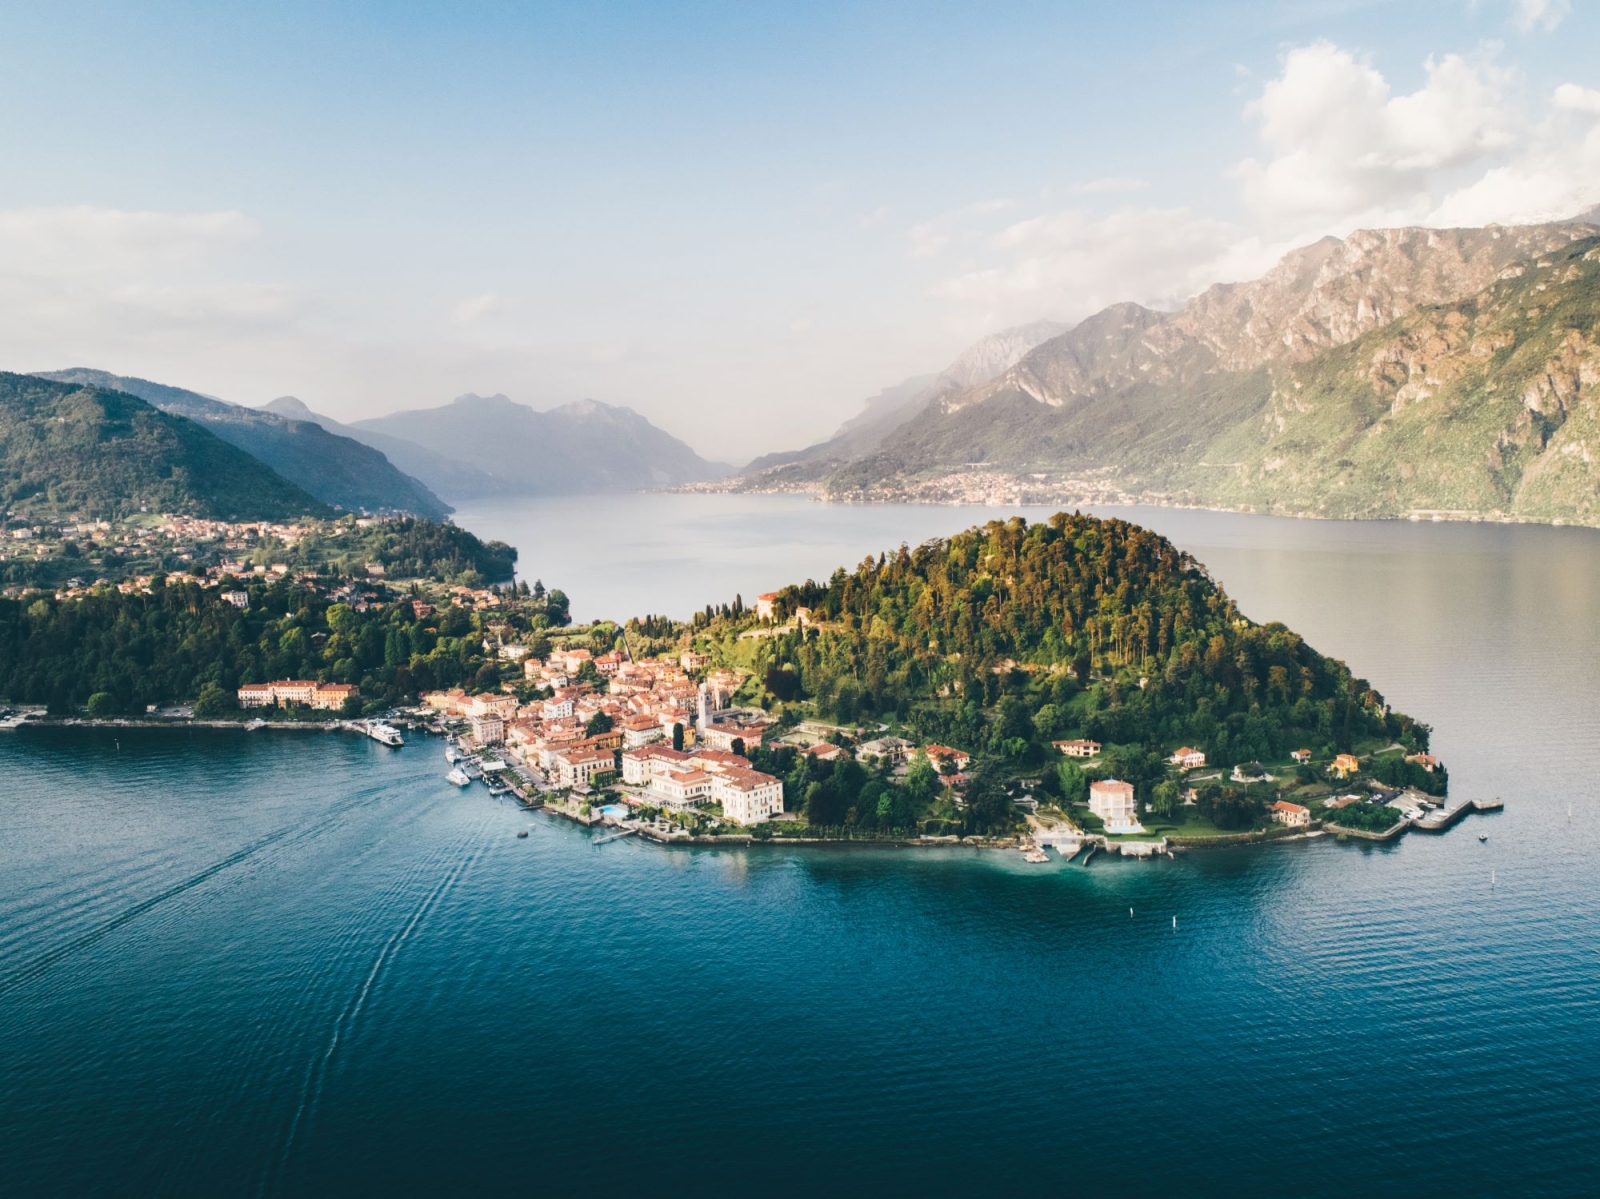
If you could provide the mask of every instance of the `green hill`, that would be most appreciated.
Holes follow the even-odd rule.
[[[883,831],[995,832],[1015,827],[1009,794],[1082,805],[1089,777],[1122,779],[1166,826],[1230,830],[1271,827],[1266,808],[1282,788],[1317,787],[1324,774],[1280,764],[1259,787],[1183,776],[1170,759],[1180,745],[1200,748],[1213,768],[1256,762],[1286,763],[1295,750],[1309,749],[1324,767],[1339,752],[1371,755],[1396,742],[1411,752],[1427,749],[1429,728],[1389,708],[1378,691],[1281,624],[1258,625],[1246,618],[1196,561],[1153,532],[1122,521],[1059,513],[1045,522],[997,521],[950,537],[866,559],[858,568],[777,591],[770,625],[735,604],[701,611],[688,629],[653,617],[629,623],[627,640],[634,653],[691,643],[715,662],[751,672],[738,701],[773,708],[784,725],[807,718],[951,746],[969,755],[963,805],[942,797],[927,763],[913,763],[904,777],[874,773],[849,757],[831,765],[776,744],[756,751],[757,768],[784,775],[791,810],[801,806],[810,825]],[[1092,763],[1064,759],[1052,742],[1081,739],[1101,743]],[[1397,777],[1407,767],[1393,754],[1375,769]],[[1196,806],[1186,809],[1181,792],[1197,787]]]
[[[39,518],[73,515],[114,516],[148,509],[230,520],[284,519],[306,515],[329,516],[331,509],[259,461],[194,422],[165,413],[129,394],[0,372],[0,492],[12,513]]]
[[[806,582],[778,592],[774,615],[784,620],[800,605],[811,610],[815,632],[731,642],[732,652],[758,655],[760,669],[787,668],[822,713],[846,721],[894,717],[927,736],[998,754],[1023,751],[1004,745],[1012,737],[1036,748],[1052,738],[1083,736],[1110,743],[1194,744],[1220,762],[1280,759],[1302,743],[1346,750],[1360,736],[1407,734],[1413,722],[1386,709],[1381,696],[1336,660],[1322,656],[1281,624],[1257,625],[1247,619],[1194,559],[1157,534],[1127,522],[1063,513],[1031,525],[1020,518],[990,524],[836,572],[827,583]]]
[[[317,422],[244,407],[177,387],[85,368],[39,373],[42,378],[124,392],[138,397],[166,413],[202,423],[218,437],[248,453],[322,502],[352,511],[394,511],[439,519],[452,509],[424,485],[395,467],[382,452],[353,438],[330,431]]]

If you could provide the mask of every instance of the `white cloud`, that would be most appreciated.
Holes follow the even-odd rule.
[[[1241,234],[1232,224],[1199,217],[1186,210],[1129,209],[1101,216],[1070,208],[1017,222],[993,236],[987,247],[998,261],[943,281],[934,288],[934,295],[981,313],[983,325],[1007,324],[1047,316],[1068,319],[1080,318],[1111,303],[1131,299],[1157,306],[1172,306],[1212,280]]]
[[[1554,91],[1552,97],[1552,106],[1557,109],[1572,112],[1600,116],[1600,90],[1582,87],[1571,83],[1559,85]]]
[[[1234,169],[1242,200],[1266,229],[1349,227],[1355,224],[1392,224],[1420,218],[1431,207],[1430,187],[1440,175],[1475,163],[1511,145],[1517,120],[1504,95],[1505,74],[1489,64],[1451,55],[1426,62],[1427,83],[1413,94],[1395,95],[1378,69],[1330,43],[1321,41],[1288,52],[1280,75],[1268,82],[1244,111],[1256,123],[1268,154],[1265,160],[1247,159]]]
[[[1107,176],[1087,181],[1076,186],[1073,190],[1080,194],[1110,194],[1123,193],[1141,190],[1149,186],[1146,181],[1134,178],[1119,176]]]
[[[157,375],[163,361],[245,371],[302,350],[308,335],[304,296],[296,289],[249,278],[237,260],[261,233],[257,223],[239,212],[158,212],[75,206],[0,210],[0,364],[7,369],[40,369],[69,365],[90,365]]]
[[[972,227],[975,220],[993,216],[1013,208],[1013,201],[1003,198],[990,198],[969,204],[912,226],[907,232],[910,242],[909,253],[912,258],[930,258],[942,253],[955,239],[972,240],[981,234]]]
[[[260,231],[256,223],[237,211],[178,213],[121,210],[86,206],[0,210],[0,272],[29,272],[55,276],[97,274],[194,262],[217,250],[231,248],[254,237]]]
[[[1566,218],[1600,202],[1600,92],[1565,83],[1553,92],[1550,113],[1520,139],[1519,150],[1511,160],[1491,167],[1475,180],[1449,192],[1428,215],[1425,223],[1443,226],[1474,226],[1492,223],[1524,223]]]
[[[503,309],[505,300],[496,293],[487,293],[459,301],[452,311],[452,319],[459,324],[469,324]]]
[[[1528,33],[1536,30],[1553,31],[1571,13],[1571,0],[1513,0],[1512,22],[1521,32]]]
[[[1512,75],[1491,62],[1452,55],[1426,61],[1423,86],[1399,95],[1375,66],[1328,42],[1290,49],[1277,76],[1264,82],[1243,111],[1260,135],[1263,152],[1230,171],[1249,220],[1242,225],[1182,208],[1124,207],[1103,216],[1080,208],[1046,211],[987,235],[965,214],[948,214],[915,232],[932,254],[961,238],[975,260],[934,285],[931,293],[965,314],[968,327],[987,327],[1044,317],[1077,318],[1124,299],[1159,307],[1175,306],[1211,283],[1258,277],[1290,249],[1329,233],[1400,224],[1475,225],[1563,218],[1600,201],[1600,91],[1568,83],[1553,90],[1545,113],[1531,123],[1509,96]],[[1113,194],[1122,180],[1106,179],[1072,190]]]

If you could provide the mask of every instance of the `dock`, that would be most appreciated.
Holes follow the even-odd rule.
[[[1452,827],[1468,814],[1474,812],[1483,813],[1503,810],[1504,803],[1499,797],[1489,800],[1469,798],[1454,808],[1436,810],[1411,822],[1409,827],[1420,832],[1441,833]]]

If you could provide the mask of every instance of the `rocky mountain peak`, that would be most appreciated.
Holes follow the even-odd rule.
[[[1420,306],[1454,303],[1487,287],[1507,266],[1560,248],[1589,233],[1585,226],[1568,224],[1470,229],[1395,228],[1357,231],[1343,239],[1327,238],[1289,253],[1260,279],[1244,283],[1215,285],[1190,301],[1172,320],[1173,327],[1215,352],[1221,369],[1246,370],[1275,361],[1302,362],[1404,316]]]

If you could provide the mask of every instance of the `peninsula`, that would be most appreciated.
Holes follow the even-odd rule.
[[[1391,709],[1377,690],[1279,624],[1252,623],[1194,559],[1158,535],[1124,521],[1061,513],[1041,523],[1012,519],[866,559],[856,568],[701,610],[686,621],[652,615],[572,627],[563,593],[524,583],[483,585],[476,568],[515,557],[450,527],[405,519],[373,520],[361,531],[399,570],[374,563],[356,579],[329,564],[195,563],[192,573],[0,597],[0,694],[60,718],[179,718],[308,724],[406,712],[451,735],[451,756],[504,775],[504,785],[588,821],[606,817],[677,836],[916,841],[1071,837],[1195,841],[1291,834],[1321,825],[1355,835],[1383,833],[1441,807],[1449,776],[1429,750],[1429,726]]]

